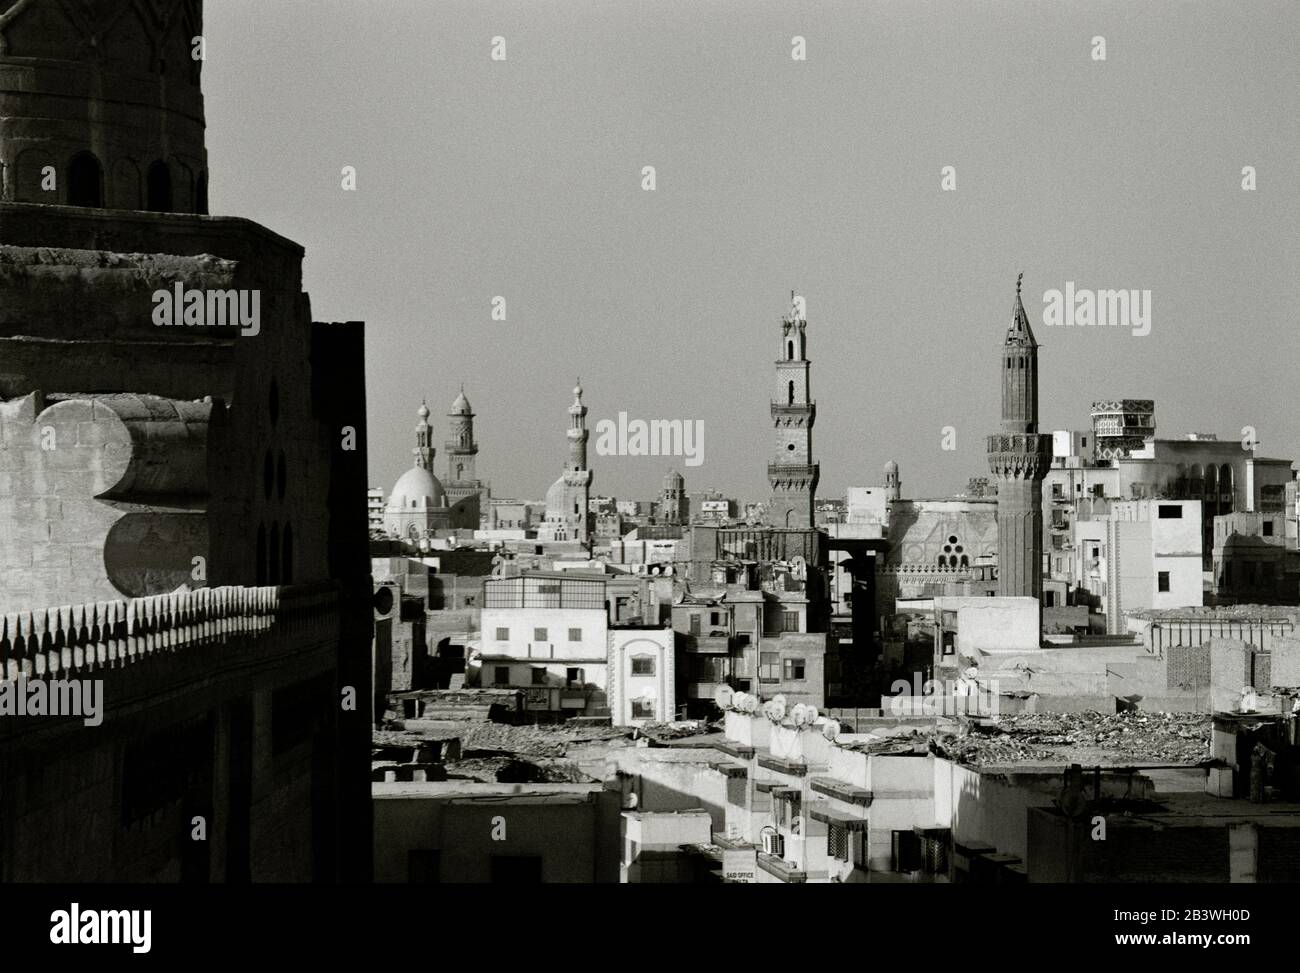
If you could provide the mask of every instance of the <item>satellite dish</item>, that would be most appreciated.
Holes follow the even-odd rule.
[[[631,792],[626,795],[622,805],[622,809],[627,810],[631,810],[636,808],[638,804],[638,798],[636,793]]]
[[[713,696],[714,701],[720,708],[725,709],[732,704],[735,694],[730,686],[723,684],[718,687]]]
[[[823,736],[831,742],[835,742],[836,738],[840,732],[841,726],[838,721],[831,719],[827,719],[824,723],[822,729]]]

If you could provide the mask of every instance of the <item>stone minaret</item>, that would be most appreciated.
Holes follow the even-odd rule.
[[[569,408],[570,424],[566,434],[569,444],[569,459],[563,476],[572,506],[568,515],[573,537],[585,543],[590,539],[588,504],[593,475],[587,464],[587,445],[589,433],[586,427],[587,406],[582,402],[583,391],[579,382],[573,390],[574,401]]]
[[[1011,324],[1001,348],[1002,392],[1002,412],[1001,433],[989,436],[987,449],[990,468],[998,483],[997,503],[999,594],[1003,596],[1027,596],[1042,598],[1042,481],[1051,463],[1051,436],[1037,433],[1038,411],[1037,345],[1020,297],[1022,274],[1018,280]]]
[[[414,467],[432,471],[436,451],[432,444],[432,427],[428,421],[430,413],[427,403],[423,402],[417,411],[419,419],[415,430],[416,434],[416,445],[412,451],[415,457]]]
[[[813,527],[815,494],[819,478],[819,466],[812,461],[812,429],[816,415],[815,403],[810,396],[810,363],[806,354],[806,319],[801,301],[792,293],[791,312],[782,321],[781,357],[776,361],[776,395],[771,403],[770,411],[776,435],[775,456],[768,466],[768,476],[771,492],[767,515],[768,524],[780,527]]]
[[[475,481],[475,458],[479,448],[474,440],[473,421],[475,416],[462,388],[449,415],[449,438],[445,443],[445,454],[447,462],[447,479],[452,482]]]
[[[666,474],[663,481],[661,500],[661,518],[664,523],[672,525],[679,525],[686,521],[684,506],[686,502],[683,477],[677,470],[673,469]]]

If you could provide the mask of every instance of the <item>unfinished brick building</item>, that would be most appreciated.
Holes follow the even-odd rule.
[[[202,32],[202,0],[0,0],[0,678],[104,680],[102,724],[67,718],[0,715],[0,881],[332,881],[370,879],[369,733],[371,594],[363,488],[367,486],[362,324],[315,323],[301,283],[303,248],[246,219],[208,216],[204,110],[195,40]],[[163,327],[156,293],[199,293]],[[253,308],[256,323],[234,328],[211,314]]]

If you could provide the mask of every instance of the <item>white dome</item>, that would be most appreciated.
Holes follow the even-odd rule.
[[[430,470],[419,467],[415,467],[403,473],[392,489],[386,510],[390,512],[406,511],[447,506],[446,495],[442,484]]]

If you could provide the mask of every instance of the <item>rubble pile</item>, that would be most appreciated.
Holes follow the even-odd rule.
[[[1194,764],[1208,758],[1212,719],[1206,714],[1185,713],[1181,714],[1132,711],[1114,714],[1087,713],[1071,714],[1023,714],[1002,718],[990,731],[940,734],[931,740],[935,751],[948,758],[974,765],[1023,762],[1075,762],[1119,765],[1127,763],[1154,764]]]

